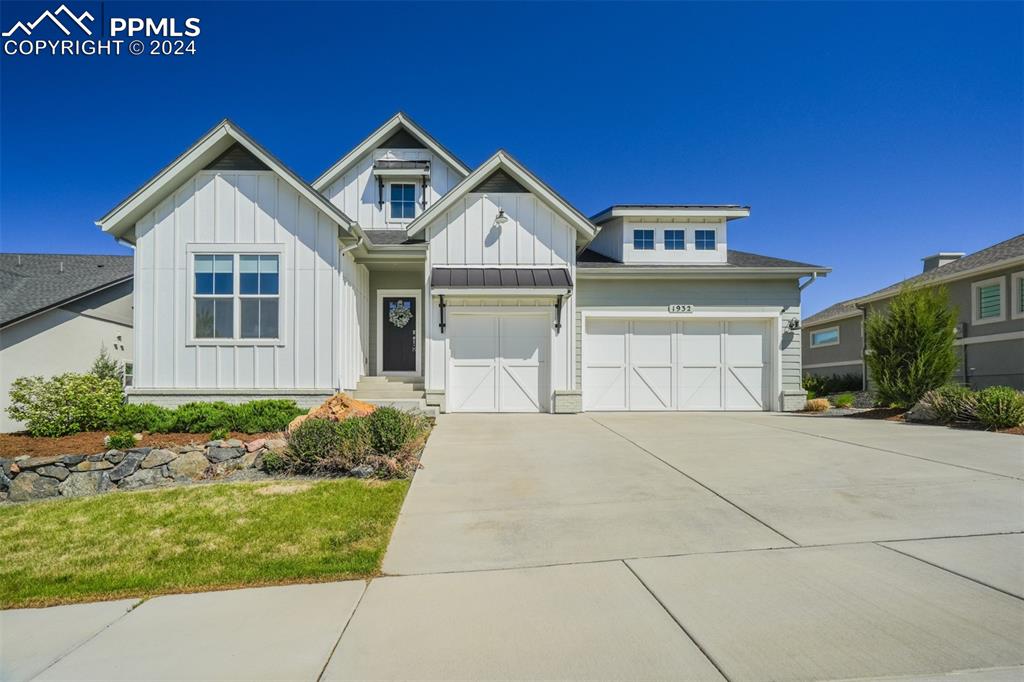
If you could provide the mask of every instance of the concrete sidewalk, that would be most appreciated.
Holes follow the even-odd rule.
[[[389,577],[354,582],[252,589],[0,613],[0,680],[685,679],[769,680],[876,679],[1024,680],[1024,442],[1017,437],[876,422],[767,415],[612,414],[565,416],[442,416],[410,492],[384,564]]]

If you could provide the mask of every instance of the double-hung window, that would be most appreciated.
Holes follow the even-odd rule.
[[[665,247],[666,250],[685,250],[685,230],[679,229],[668,229],[664,231]]]
[[[999,277],[972,283],[972,324],[983,324],[1006,320],[1004,303],[1005,295],[1005,277]]]
[[[654,250],[654,229],[633,229],[633,246],[634,250]]]
[[[389,203],[391,220],[399,221],[412,220],[415,216],[415,185],[410,183],[392,183],[390,186],[390,199]]]
[[[715,230],[695,230],[694,235],[694,245],[696,250],[716,250],[716,234]]]
[[[280,257],[276,254],[194,254],[194,320],[193,335],[196,340],[215,339],[279,339],[280,285]]]

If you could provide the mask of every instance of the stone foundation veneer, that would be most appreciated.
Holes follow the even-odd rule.
[[[557,414],[571,414],[583,412],[582,403],[582,392],[577,390],[555,390],[553,398],[553,412]]]

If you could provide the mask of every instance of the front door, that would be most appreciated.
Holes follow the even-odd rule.
[[[381,356],[381,373],[415,373],[417,369],[417,333],[418,321],[417,296],[383,296],[382,300],[381,319],[382,323],[381,340],[382,345]]]

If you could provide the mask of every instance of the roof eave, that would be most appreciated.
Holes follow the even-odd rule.
[[[89,296],[132,280],[135,274],[130,274],[117,279],[92,288],[56,302],[47,305],[4,322],[0,323],[0,329],[4,329],[11,326],[22,322],[47,312],[82,299]]]
[[[725,206],[709,208],[676,208],[666,207],[646,209],[612,206],[589,219],[597,225],[619,217],[626,218],[636,217],[641,218],[651,218],[674,217],[682,218],[693,217],[723,217],[727,220],[749,217],[751,208],[739,206]]]
[[[743,278],[796,277],[817,275],[823,277],[831,272],[831,268],[778,267],[748,267],[722,266],[696,267],[692,266],[670,267],[657,267],[624,265],[612,267],[590,267],[577,263],[577,278],[597,278],[662,277]]]
[[[1024,264],[1024,256],[1017,256],[984,266],[975,267],[931,279],[927,281],[909,285],[913,287],[927,287],[952,282],[1003,269],[1017,265]],[[887,293],[874,293],[855,299],[854,304],[860,305],[888,299],[896,295],[906,282],[906,280],[897,285],[895,290],[889,290],[893,287],[887,287],[881,291]]]

